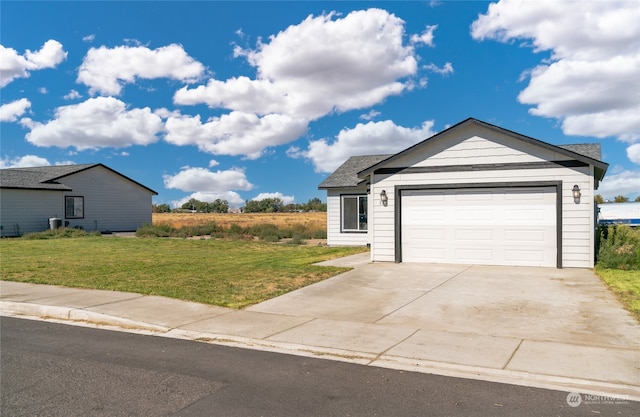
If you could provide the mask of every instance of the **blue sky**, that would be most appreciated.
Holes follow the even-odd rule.
[[[159,192],[153,202],[176,206],[192,197],[208,202],[222,197],[238,208],[247,200],[279,196],[286,203],[326,197],[316,186],[350,155],[396,153],[470,116],[556,145],[601,142],[604,160],[611,166],[598,192],[608,199],[621,194],[634,199],[640,192],[640,2],[501,1],[494,3],[477,1],[313,2],[138,1],[134,2],[2,1],[0,8],[0,167],[36,166],[75,163],[102,163]]]

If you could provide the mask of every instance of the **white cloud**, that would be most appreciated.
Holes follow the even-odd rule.
[[[372,109],[368,113],[360,115],[359,118],[363,120],[368,120],[366,121],[372,120],[381,114],[380,112]]]
[[[77,81],[90,87],[91,95],[97,92],[107,95],[119,95],[124,83],[132,83],[139,79],[169,78],[186,82],[195,82],[203,75],[205,69],[203,65],[188,55],[181,45],[173,44],[152,50],[142,46],[120,46],[113,48],[108,48],[104,46],[90,49],[84,59],[79,71]]]
[[[612,200],[619,195],[628,196],[633,199],[640,195],[640,170],[627,170],[614,174],[607,174],[601,183],[596,193],[602,195],[604,199]]]
[[[247,179],[244,172],[240,169],[220,170],[214,172],[204,168],[183,167],[180,172],[174,175],[167,175],[163,176],[165,188],[176,189],[193,193],[186,197],[172,203],[174,207],[179,207],[191,198],[195,198],[200,201],[212,202],[219,198],[228,201],[230,205],[235,206],[242,205],[244,201],[235,190],[242,190],[246,191],[252,189],[253,185]]]
[[[626,151],[628,159],[637,164],[640,164],[640,144],[635,144],[630,146],[629,146]],[[639,182],[640,180],[640,176],[638,180]]]
[[[244,155],[250,159],[257,159],[267,147],[291,142],[304,134],[307,128],[306,120],[297,120],[285,115],[271,114],[261,117],[254,114],[238,112],[233,112],[212,118],[202,124],[199,115],[192,116],[169,117],[165,124],[166,132],[165,141],[177,145],[196,145],[200,151],[218,155]]]
[[[294,148],[287,154],[292,157],[304,157],[310,159],[314,165],[317,172],[332,172],[347,159],[352,156],[361,155],[384,154],[394,154],[431,136],[435,133],[432,129],[434,121],[424,121],[421,127],[409,128],[396,125],[390,120],[376,122],[370,122],[366,124],[358,124],[354,129],[343,129],[338,135],[335,141],[331,143],[324,139],[310,142],[309,147],[305,152]]]
[[[92,42],[95,38],[95,34],[91,34],[83,37],[82,40],[85,42]]]
[[[162,129],[162,120],[147,108],[139,108],[128,110],[124,102],[112,97],[98,97],[89,99],[82,103],[59,107],[55,110],[55,119],[42,124],[27,118],[21,119],[21,124],[32,129],[26,136],[27,141],[37,146],[74,147],[79,150],[96,149],[110,147],[119,148],[134,145],[147,145],[157,141],[157,135]]]
[[[193,167],[183,167],[181,171],[174,175],[167,175],[163,176],[165,187],[173,189],[179,189],[183,191],[194,191],[219,193],[231,190],[249,190],[254,187],[247,179],[244,172],[240,169],[220,170],[213,172],[205,168]]]
[[[47,159],[33,155],[27,155],[19,157],[13,158],[14,159],[4,158],[0,159],[0,168],[20,168],[29,167],[50,166],[51,164]]]
[[[61,43],[55,40],[48,40],[43,45],[40,50],[33,52],[27,49],[24,55],[20,55],[16,50],[0,45],[0,87],[4,87],[15,79],[29,77],[31,71],[49,68],[53,68],[66,59],[67,55]]]
[[[48,94],[48,91],[46,87],[40,87],[38,90],[39,93],[44,94]]]
[[[27,109],[31,107],[31,102],[25,98],[20,99],[0,106],[0,122],[13,122],[15,121],[26,112]]]
[[[424,32],[419,35],[415,34],[411,36],[411,44],[418,44],[422,43],[428,46],[434,47],[433,41],[434,37],[434,32],[436,28],[437,30],[437,25],[427,25]]]
[[[417,59],[413,45],[405,43],[404,21],[382,9],[369,9],[350,13],[343,17],[334,12],[316,16],[311,15],[297,25],[292,25],[264,41],[259,40],[255,49],[236,47],[233,54],[237,57],[244,57],[256,71],[256,79],[242,76],[221,80],[211,79],[205,84],[192,88],[185,86],[174,94],[174,103],[178,105],[206,104],[210,107],[230,109],[230,113],[201,122],[200,117],[180,116],[168,117],[166,124],[168,142],[178,145],[195,144],[202,151],[214,154],[239,155],[257,159],[267,147],[285,144],[295,140],[305,133],[309,122],[333,113],[367,108],[379,103],[389,97],[426,84],[423,80],[414,80],[418,71]],[[435,26],[427,26],[423,33],[414,37],[413,42],[432,45]],[[372,110],[364,119],[376,117],[379,113]],[[452,66],[441,68],[434,67],[441,72],[452,71]]]
[[[472,36],[477,40],[492,39],[504,42],[519,40],[531,41],[535,51],[551,51],[551,60],[544,60],[530,72],[530,83],[518,96],[521,103],[535,105],[529,112],[535,115],[561,120],[564,133],[570,135],[580,135],[600,137],[614,137],[630,143],[640,141],[640,88],[631,88],[637,84],[640,66],[640,8],[635,1],[562,1],[548,0],[530,1],[502,0],[497,3],[490,4],[487,13],[478,17],[472,25]]]
[[[363,11],[355,11],[340,19],[335,13],[308,17],[297,25],[293,25],[275,35],[269,37],[268,42],[259,42],[255,50],[236,47],[234,55],[246,57],[250,65],[256,68],[258,77],[254,80],[244,77],[233,78],[226,81],[210,80],[207,85],[191,89],[183,88],[174,95],[175,104],[191,104],[204,103],[210,106],[263,115],[271,113],[287,114],[297,118],[316,119],[334,111],[344,111],[368,107],[377,104],[389,96],[402,93],[407,87],[407,82],[401,80],[417,73],[417,61],[412,47],[403,45],[404,21],[381,9],[370,9]]]
[[[424,66],[423,68],[429,71],[434,72],[441,75],[448,75],[454,72],[453,65],[449,62],[448,62],[441,68],[436,65],[432,63],[429,64]]]
[[[170,117],[180,117],[181,115],[180,111],[178,110],[171,110],[171,111],[165,108],[159,108],[154,110],[154,114],[158,116],[163,119],[166,119]]]
[[[66,100],[73,100],[82,98],[82,95],[77,91],[73,89],[69,92],[69,93],[62,97]]]
[[[216,166],[219,165],[219,162],[213,159],[209,161],[208,167],[211,168]]]
[[[180,199],[176,200],[170,202],[171,207],[178,208],[193,198],[199,201],[207,202],[211,203],[218,199],[225,200],[228,202],[230,207],[240,207],[244,205],[245,201],[238,193],[231,191],[221,193],[201,192],[196,192],[188,195]]]
[[[250,200],[259,201],[266,199],[274,199],[278,198],[282,201],[284,205],[292,204],[295,200],[295,196],[286,196],[279,192],[276,192],[272,193],[261,193],[259,194],[255,197]]]

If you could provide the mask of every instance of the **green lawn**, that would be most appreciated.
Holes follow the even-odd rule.
[[[595,271],[617,296],[629,311],[640,321],[640,270],[622,270],[597,267]]]
[[[260,302],[341,273],[350,268],[322,267],[311,265],[320,261],[363,252],[366,248],[300,246],[240,241],[126,238],[93,236],[81,238],[39,240],[0,239],[0,276],[4,280],[131,292],[157,295],[228,307],[239,308]]]

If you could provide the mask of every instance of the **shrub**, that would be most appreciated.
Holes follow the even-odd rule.
[[[170,224],[144,224],[136,230],[136,237],[170,237],[173,230]]]
[[[48,230],[41,232],[37,232],[25,234],[20,238],[29,240],[46,239],[74,238],[83,237],[96,236],[100,236],[100,232],[87,232],[80,228],[58,228],[60,229]]]
[[[292,236],[292,238],[286,243],[293,245],[302,245],[306,244],[306,242],[303,237],[302,234],[297,233]]]
[[[218,232],[222,232],[222,228],[218,226],[215,222],[211,222],[206,224],[200,225],[187,226],[183,226],[179,229],[172,229],[170,236],[175,237],[189,237],[198,236],[213,235]]]
[[[247,230],[248,234],[258,237],[261,240],[267,242],[277,242],[282,238],[282,234],[276,225],[266,223],[268,224],[260,224],[252,226]]]
[[[640,269],[640,229],[634,228],[627,225],[615,225],[613,226],[604,226],[599,228],[599,248],[597,258],[597,264],[599,267],[612,269],[631,270]]]
[[[231,234],[245,234],[245,232],[243,228],[240,225],[236,224],[232,224],[229,228],[228,232]]]
[[[326,230],[317,230],[313,232],[312,237],[314,239],[325,239],[327,238],[327,234]]]

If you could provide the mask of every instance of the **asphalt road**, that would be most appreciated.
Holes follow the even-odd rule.
[[[604,399],[585,398],[576,408],[568,405],[566,392],[562,392],[362,366],[340,362],[218,346],[210,344],[4,317],[0,319],[1,416],[265,416],[524,416],[640,416],[640,403],[626,401],[614,404]]]

